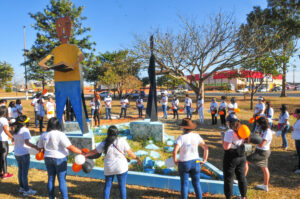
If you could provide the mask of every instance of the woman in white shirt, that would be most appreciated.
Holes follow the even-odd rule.
[[[185,118],[180,125],[182,129],[183,134],[178,137],[176,141],[176,144],[173,151],[173,159],[176,165],[178,165],[178,169],[180,177],[181,185],[181,198],[188,199],[189,181],[189,177],[191,177],[193,186],[196,194],[196,198],[202,198],[202,193],[200,183],[200,177],[201,165],[207,161],[208,155],[208,148],[204,141],[199,134],[191,132],[196,128],[196,124],[192,122],[189,118]],[[200,160],[198,149],[199,144],[204,150],[203,160]],[[179,150],[180,152],[179,159],[177,159],[177,154]]]
[[[239,189],[242,199],[246,199],[247,187],[247,183],[245,175],[245,167],[246,161],[244,144],[244,140],[238,136],[238,130],[240,127],[240,122],[235,114],[230,114],[226,119],[229,124],[229,129],[225,132],[223,140],[223,148],[225,152],[224,155],[223,162],[224,184],[224,193],[227,199],[232,198],[233,188],[233,179],[235,173],[239,185]]]
[[[203,100],[202,95],[199,95],[197,103],[197,108],[199,116],[200,123],[204,123],[204,115],[203,111],[204,107],[204,98]]]
[[[177,117],[177,121],[179,116],[178,114],[179,102],[179,101],[177,97],[175,95],[172,100],[172,104],[173,114],[173,118],[174,120],[176,115]]]
[[[268,124],[269,122],[270,129],[272,129],[273,119],[274,114],[274,110],[273,109],[270,101],[267,101],[266,104],[266,108],[264,112],[264,116],[268,119]]]
[[[49,119],[53,117],[55,117],[55,107],[56,105],[52,98],[52,97],[49,96],[48,101],[46,104],[47,115],[47,119]]]
[[[13,137],[9,131],[9,123],[7,119],[8,113],[7,108],[4,106],[0,106],[0,176],[3,179],[9,178],[13,176],[13,174],[8,173],[7,170],[7,158],[9,147],[8,142],[8,138],[13,139]]]
[[[265,108],[265,104],[263,103],[264,99],[264,98],[260,96],[260,97],[257,98],[258,102],[255,107],[254,114],[253,113],[253,118],[255,118],[254,124],[253,126],[252,133],[254,133],[256,129],[256,120],[257,116],[264,116]]]
[[[67,157],[69,154],[69,150],[73,152],[73,153],[82,154],[82,151],[76,147],[72,145],[69,139],[66,134],[61,131],[61,126],[58,119],[55,116],[48,121],[47,131],[41,135],[37,145],[39,149],[44,151],[45,163],[47,169],[48,177],[48,183],[47,185],[49,197],[51,199],[55,199],[55,179],[57,175],[59,183],[59,188],[63,199],[68,199],[68,193],[66,180],[67,168]]]
[[[85,155],[87,158],[95,155],[99,153],[105,153],[104,164],[105,186],[104,185],[103,199],[109,199],[110,193],[111,188],[114,177],[116,176],[118,180],[120,195],[122,199],[127,199],[126,188],[126,180],[128,172],[128,161],[125,155],[126,153],[132,158],[137,160],[139,165],[141,165],[141,161],[131,150],[129,145],[126,140],[122,138],[118,138],[118,134],[119,134],[118,130],[116,126],[113,125],[108,128],[107,135],[106,139],[102,142],[92,151]]]
[[[120,119],[122,116],[124,111],[124,118],[126,118],[127,110],[127,106],[129,102],[125,95],[124,95],[121,100],[120,102],[121,106],[121,108]]]
[[[228,114],[236,113],[234,111],[235,108],[236,110],[238,107],[238,103],[237,105],[235,97],[232,97],[230,101],[230,104],[228,106]]]
[[[295,140],[295,144],[298,157],[298,164],[297,168],[295,172],[296,173],[300,174],[300,109],[296,109],[295,112],[297,120],[294,125],[292,129],[293,130],[292,135],[292,139],[294,139]]]
[[[272,132],[269,125],[268,120],[266,117],[261,117],[256,121],[257,125],[261,131],[260,134],[263,140],[261,144],[257,144],[254,153],[253,153],[247,157],[247,159],[245,175],[247,175],[249,168],[248,163],[253,164],[261,168],[263,172],[264,176],[264,184],[262,185],[257,185],[256,187],[263,190],[268,191],[268,186],[269,182],[270,174],[268,167],[268,160],[270,156],[271,153],[270,146],[272,139]]]
[[[227,103],[225,102],[226,98],[226,96],[222,96],[221,98],[221,102],[219,106],[218,112],[220,116],[221,124],[220,128],[222,129],[226,129],[226,115]]]
[[[17,161],[18,167],[18,171],[19,191],[21,194],[22,192],[24,196],[33,195],[37,192],[36,191],[29,188],[28,183],[28,172],[30,164],[30,155],[28,151],[29,147],[34,148],[38,150],[37,146],[29,142],[29,141],[31,137],[29,129],[27,127],[29,119],[28,117],[24,115],[20,115],[17,119],[15,123],[16,127],[13,133],[14,141],[15,145],[14,150],[14,154]]]
[[[280,109],[281,111],[279,118],[279,127],[282,133],[281,135],[282,137],[282,148],[285,150],[289,149],[288,148],[288,144],[286,136],[287,131],[288,133],[289,127],[289,123],[288,118],[289,120],[289,114],[287,110],[287,106],[284,104],[283,103]]]
[[[216,98],[214,97],[213,96],[212,101],[210,106],[210,110],[212,118],[212,125],[217,125],[217,118],[216,116],[218,108],[218,103],[216,102]]]
[[[18,112],[15,102],[16,101],[12,101],[9,103],[8,110],[8,118],[11,119],[16,119],[18,116],[19,115]]]

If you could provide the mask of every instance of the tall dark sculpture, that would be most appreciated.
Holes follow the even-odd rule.
[[[153,52],[153,34],[150,38],[150,46],[151,54],[150,61],[149,65],[148,72],[150,83],[150,89],[148,97],[146,113],[147,118],[150,118],[150,121],[156,121],[158,120],[157,111],[157,100],[156,87],[156,83],[155,64],[155,58]]]

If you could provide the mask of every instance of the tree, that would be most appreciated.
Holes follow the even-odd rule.
[[[167,74],[173,78],[178,79],[183,81],[194,91],[197,96],[201,94],[204,96],[204,81],[216,72],[226,68],[231,68],[241,63],[245,55],[240,55],[241,49],[238,49],[235,44],[238,38],[238,31],[231,16],[228,16],[219,14],[215,17],[211,18],[209,22],[199,25],[194,22],[188,22],[182,19],[182,30],[178,31],[178,33],[168,32],[162,32],[158,30],[153,34],[155,39],[154,50],[157,65],[159,69],[157,73],[160,74]],[[134,50],[136,57],[147,64],[150,56],[150,46],[147,38],[136,37],[136,41],[134,45]],[[196,73],[199,73],[200,78],[196,81]],[[192,78],[186,78],[188,74]]]
[[[180,85],[184,84],[184,81],[182,79],[178,79],[173,77],[169,75],[164,75],[157,78],[157,85],[160,86],[164,86],[168,88],[166,89],[174,89],[178,87]]]
[[[33,27],[37,32],[35,43],[33,45],[30,50],[24,52],[27,59],[26,63],[29,67],[28,70],[28,74],[29,78],[42,81],[53,79],[53,71],[45,71],[39,67],[37,63],[48,54],[56,47],[61,44],[56,34],[56,23],[57,18],[66,16],[70,16],[73,25],[69,42],[78,46],[83,53],[84,53],[86,58],[90,58],[89,54],[93,49],[94,42],[89,41],[91,36],[86,34],[92,29],[90,28],[82,27],[82,21],[86,19],[86,17],[81,16],[84,6],[80,6],[76,7],[71,0],[51,0],[49,5],[41,12],[33,13],[29,13],[30,17],[35,20]],[[88,60],[82,63],[88,67],[89,67],[92,62]]]
[[[1,85],[0,87],[3,88],[3,87],[8,85],[8,83],[12,80],[14,73],[14,71],[10,64],[5,61],[3,62],[0,61],[0,85]]]
[[[108,66],[105,66],[109,68],[104,72],[103,76],[100,76],[99,79],[100,83],[107,86],[109,90],[110,90],[115,87],[118,82],[119,78],[119,77],[113,69],[112,71],[112,68]]]
[[[150,84],[150,80],[149,77],[143,77],[141,81],[142,81],[142,86],[145,87],[149,84]]]

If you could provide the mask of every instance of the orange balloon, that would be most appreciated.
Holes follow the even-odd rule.
[[[220,111],[219,113],[220,115],[224,115],[224,111]]]
[[[44,159],[44,153],[42,152],[40,152],[36,154],[36,160],[40,161]]]
[[[250,124],[254,123],[255,119],[253,118],[254,117],[250,118],[249,122]]]
[[[235,114],[236,113],[239,113],[241,111],[239,110],[241,109],[238,108],[234,109]]]
[[[84,148],[81,150],[85,153],[89,153],[89,149],[85,148]]]
[[[215,111],[212,111],[211,114],[215,114]]]
[[[82,169],[82,165],[79,165],[74,162],[72,166],[72,171],[74,172],[78,172]]]
[[[257,116],[256,119],[257,120],[261,117],[259,116]]]
[[[238,128],[238,133],[239,137],[242,137],[240,138],[245,139],[249,137],[250,135],[250,130],[248,126],[246,125],[241,125],[239,129]]]
[[[171,107],[171,110],[175,109],[173,108],[175,107]]]
[[[179,112],[183,112],[183,109],[180,109]]]

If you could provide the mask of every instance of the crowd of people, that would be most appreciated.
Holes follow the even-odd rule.
[[[31,104],[34,108],[35,116],[34,124],[42,131],[43,119],[46,114],[48,119],[47,130],[41,135],[37,144],[30,143],[31,136],[28,127],[29,118],[25,114],[20,100],[10,102],[7,107],[7,100],[1,99],[0,103],[0,175],[3,180],[14,176],[7,171],[8,140],[11,139],[14,146],[14,153],[18,166],[19,192],[25,196],[37,194],[35,190],[31,189],[28,184],[28,172],[30,165],[29,147],[33,148],[38,151],[43,152],[48,176],[47,186],[50,199],[55,198],[54,189],[55,179],[57,175],[62,198],[68,198],[68,190],[66,181],[67,161],[69,151],[83,155],[87,158],[104,153],[104,166],[105,184],[103,192],[103,198],[109,198],[113,180],[116,175],[119,184],[120,198],[126,198],[126,180],[128,172],[128,167],[126,154],[141,164],[140,159],[134,154],[126,140],[118,138],[119,131],[114,125],[108,128],[107,137],[92,151],[87,153],[72,145],[69,139],[62,131],[60,122],[55,116],[55,102],[49,97],[47,104],[40,96],[32,100]],[[236,177],[239,189],[242,198],[246,198],[247,190],[247,176],[250,164],[260,167],[264,176],[264,182],[256,187],[269,192],[269,186],[270,173],[268,167],[268,161],[271,155],[270,147],[273,136],[272,125],[274,128],[274,121],[278,120],[278,129],[282,138],[282,147],[285,151],[288,147],[286,134],[291,127],[298,157],[298,166],[294,173],[300,173],[300,109],[296,109],[293,114],[297,120],[292,128],[289,123],[289,114],[286,104],[281,104],[279,118],[274,118],[274,109],[269,101],[265,102],[263,98],[259,97],[253,113],[254,122],[251,135],[257,134],[262,140],[251,154],[247,156],[244,143],[251,143],[250,137],[246,139],[241,138],[238,133],[241,123],[236,112],[238,105],[235,98],[231,98],[227,105],[226,96],[221,96],[219,105],[216,98],[212,98],[209,109],[213,126],[217,124],[217,117],[220,116],[221,124],[220,128],[226,130],[221,134],[224,153],[223,162],[224,184],[224,193],[227,198],[232,198],[233,192],[234,174]],[[173,159],[178,168],[181,184],[181,198],[187,198],[189,178],[190,176],[197,198],[202,198],[202,193],[200,185],[200,176],[201,166],[208,160],[209,149],[204,140],[199,134],[193,132],[197,126],[192,120],[192,100],[187,93],[183,108],[186,112],[186,116],[179,125],[183,132],[176,140],[173,152]],[[100,124],[100,116],[101,102],[100,97],[95,97],[90,101],[91,113],[98,127]],[[197,100],[196,108],[199,114],[200,123],[204,123],[204,100],[200,94]],[[109,93],[103,100],[106,113],[106,119],[111,119],[112,98]],[[163,118],[168,119],[168,98],[164,93],[160,101],[163,112]],[[173,97],[172,101],[173,119],[178,119],[179,103],[179,98]],[[125,96],[120,100],[121,110],[120,117],[126,117],[127,109],[129,102]],[[144,102],[140,95],[136,101],[136,106],[139,111],[139,117],[143,117]],[[201,160],[199,155],[198,146],[202,148],[204,152]]]

